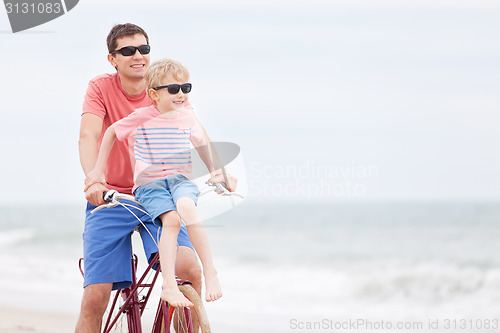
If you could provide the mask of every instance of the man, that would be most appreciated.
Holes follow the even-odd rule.
[[[106,183],[87,184],[85,188],[85,196],[88,201],[83,239],[84,245],[84,290],[80,314],[75,332],[101,332],[102,317],[107,306],[111,291],[130,285],[131,272],[130,253],[130,233],[139,222],[133,215],[119,206],[114,208],[101,210],[95,214],[89,214],[95,206],[103,204],[103,193],[109,189],[114,189],[120,192],[130,194],[133,184],[133,174],[126,143],[116,142],[110,155],[106,169]],[[152,103],[145,91],[146,85],[144,74],[150,63],[148,35],[143,29],[133,24],[128,23],[114,26],[107,37],[108,51],[108,60],[117,73],[98,76],[90,81],[83,105],[79,143],[80,161],[85,175],[95,167],[102,134],[111,124],[133,112],[136,108],[148,106]],[[179,278],[190,280],[197,292],[201,294],[201,269],[184,227],[179,234],[177,256],[175,269]],[[151,259],[157,248],[147,231],[141,226],[140,231],[146,255]],[[157,236],[157,230],[147,215],[136,212],[153,235]],[[180,219],[177,214],[171,214],[173,218]]]

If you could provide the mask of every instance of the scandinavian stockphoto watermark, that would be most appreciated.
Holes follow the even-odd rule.
[[[79,0],[4,0],[4,3],[13,33],[29,29],[36,26],[46,23],[65,14],[76,6]]]
[[[254,162],[250,164],[249,172],[250,180],[250,192],[259,196],[296,196],[305,197],[309,200],[320,197],[360,197],[367,194],[367,188],[370,181],[379,178],[380,173],[378,167],[374,165],[367,165],[359,164],[353,161],[347,165],[337,165],[323,164],[312,161],[306,161],[298,165],[270,165],[259,162]]]

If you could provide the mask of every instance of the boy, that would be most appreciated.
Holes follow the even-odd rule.
[[[178,62],[168,59],[155,62],[146,72],[147,92],[154,105],[138,109],[134,113],[110,126],[104,136],[95,168],[87,175],[86,184],[103,181],[107,159],[115,140],[128,141],[131,156],[134,167],[134,186],[133,191],[137,199],[148,211],[155,224],[163,226],[159,247],[162,275],[164,280],[161,298],[176,307],[193,305],[178,290],[175,278],[175,258],[177,247],[176,243],[177,235],[181,226],[178,220],[169,218],[170,214],[177,212],[186,224],[189,236],[201,260],[205,279],[207,301],[213,301],[223,296],[211,255],[207,237],[196,209],[197,198],[199,191],[196,185],[191,181],[191,160],[189,150],[189,141],[194,145],[208,169],[212,179],[220,178],[216,171],[210,150],[208,137],[191,109],[184,108],[188,101],[188,94],[191,90],[191,84],[187,82],[189,78],[188,70]]]

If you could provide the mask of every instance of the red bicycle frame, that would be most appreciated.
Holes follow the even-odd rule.
[[[122,289],[115,294],[112,302],[111,309],[114,309],[121,294],[123,303],[114,316],[111,310],[105,322],[103,333],[109,333],[124,312],[127,316],[127,321],[129,333],[142,333],[141,317],[152,292],[155,283],[161,270],[156,269],[153,277],[150,282],[144,282],[155,265],[159,265],[159,254],[157,253],[138,281],[136,277],[138,260],[137,256],[134,254],[132,260],[132,282],[131,286]],[[164,301],[160,300],[158,308],[153,325],[152,333],[170,333],[170,325],[175,308]],[[189,308],[184,308],[184,316],[189,326],[187,331],[192,332],[191,314]],[[177,280],[178,285],[191,284],[191,282],[184,280]],[[139,288],[148,290],[139,300]],[[82,264],[83,257],[79,262],[80,270],[83,276]],[[166,331],[162,330],[166,327]]]

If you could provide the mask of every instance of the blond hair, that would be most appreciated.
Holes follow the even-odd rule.
[[[189,78],[189,73],[187,69],[179,62],[171,59],[160,59],[162,60],[155,61],[147,70],[144,77],[147,83],[147,90],[149,96],[149,90],[162,85],[162,80],[163,80],[170,75],[176,80],[182,82],[186,82]]]

